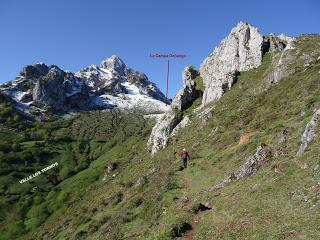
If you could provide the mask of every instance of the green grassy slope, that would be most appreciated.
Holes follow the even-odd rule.
[[[30,127],[20,131],[6,128],[1,132],[0,151],[0,159],[1,169],[0,176],[1,188],[0,209],[1,225],[1,239],[12,239],[36,229],[53,213],[60,214],[64,212],[70,203],[84,195],[88,186],[99,179],[105,168],[107,162],[113,159],[123,158],[125,154],[123,150],[131,151],[130,146],[140,140],[141,136],[148,134],[144,128],[148,128],[142,116],[132,113],[128,114],[115,111],[107,112],[98,112],[86,113],[63,119],[34,124]],[[52,169],[20,185],[20,180],[56,162],[60,165],[56,168]]]
[[[153,157],[146,151],[146,144],[152,125],[137,115],[114,114],[110,115],[99,112],[85,113],[73,117],[40,124],[18,133],[2,133],[4,137],[11,137],[9,146],[1,147],[1,169],[11,168],[1,175],[1,209],[0,238],[7,239],[173,239],[187,230],[190,223],[194,229],[186,233],[186,239],[191,239],[191,235],[199,239],[315,239],[320,237],[319,221],[319,207],[313,207],[319,200],[320,165],[319,150],[319,130],[303,156],[296,157],[301,135],[315,108],[320,108],[320,59],[304,66],[299,57],[294,66],[296,73],[267,88],[264,78],[272,68],[272,57],[269,52],[265,57],[261,66],[248,72],[241,72],[237,83],[218,101],[212,104],[211,117],[206,120],[199,120],[193,110],[201,101],[200,97],[183,115],[189,115],[193,122],[174,139],[174,143]],[[285,154],[271,159],[256,175],[239,180],[219,190],[200,195],[200,191],[222,181],[226,175],[238,169],[261,143],[267,144],[274,151],[280,147]],[[8,173],[20,167],[23,173],[25,161],[32,171],[59,160],[59,169],[53,170],[22,187],[17,183],[18,175]],[[302,36],[298,42],[296,54],[311,54],[320,42],[319,35]],[[187,169],[179,171],[180,164],[177,153],[185,146],[193,156]],[[256,132],[249,140],[239,145],[240,137],[250,132]],[[287,143],[279,143],[282,129],[288,129]],[[196,213],[198,203],[210,206],[212,210]],[[116,164],[116,169],[109,173],[105,169],[111,163]],[[10,153],[15,157],[9,165],[4,156]],[[37,184],[43,191],[31,191]],[[28,155],[32,161],[20,155]],[[58,180],[50,183],[49,178]]]

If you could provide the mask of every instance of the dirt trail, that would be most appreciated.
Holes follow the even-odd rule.
[[[203,212],[198,212],[200,213],[196,214],[193,216],[191,221],[190,224],[192,228],[192,229],[186,232],[182,235],[183,236],[177,239],[184,240],[194,240],[196,236],[197,231],[197,227],[201,219]]]
[[[184,176],[183,181],[183,195],[186,197],[188,193],[190,185],[190,181],[188,177],[186,176]]]
[[[200,211],[194,215],[189,223],[191,226],[191,230],[186,231],[182,236],[177,239],[181,240],[194,240],[196,236],[197,230],[198,225],[204,212]],[[187,198],[188,193],[190,186],[190,179],[185,175],[183,179],[183,183],[184,187],[183,192],[183,198]]]

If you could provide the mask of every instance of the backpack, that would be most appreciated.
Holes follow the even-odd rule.
[[[185,151],[183,151],[180,153],[180,157],[183,159],[187,159],[188,155],[189,154]]]

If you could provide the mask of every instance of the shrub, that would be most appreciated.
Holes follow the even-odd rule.
[[[24,213],[26,213],[28,209],[28,208],[31,204],[32,203],[32,199],[30,197],[26,196],[22,197],[21,197],[18,203],[18,208],[20,208],[20,210]]]
[[[47,218],[49,214],[45,205],[43,204],[39,205],[35,205],[31,208],[27,214],[27,218],[29,218],[25,221],[25,225],[27,230],[31,230],[36,228],[42,224]]]
[[[29,218],[31,218],[36,217],[41,218],[48,215],[48,214],[45,204],[42,204],[38,205],[33,205],[33,207],[28,211],[27,216]]]
[[[17,221],[13,223],[8,226],[8,235],[11,236],[11,239],[14,239],[13,236],[18,236],[23,234],[24,232],[25,234],[25,226],[22,220],[18,220],[20,221]]]
[[[26,220],[24,224],[25,224],[27,230],[29,231],[35,229],[41,225],[42,224],[42,220],[40,218],[34,217],[35,218],[31,218],[27,220]]]
[[[69,196],[69,193],[64,191],[61,191],[58,196],[57,199],[57,201],[62,202],[66,202]]]

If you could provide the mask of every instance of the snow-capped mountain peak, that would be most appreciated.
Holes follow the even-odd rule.
[[[116,55],[112,55],[111,57],[106,59],[101,62],[100,67],[102,69],[108,70],[112,72],[115,72],[121,75],[125,74],[126,66],[124,62],[117,56]]]
[[[43,63],[38,63],[33,65],[29,65],[23,68],[20,74],[16,79],[5,84],[0,85],[0,90],[8,95],[17,103],[17,107],[25,111],[32,112],[33,110],[48,111],[60,113],[73,112],[84,110],[105,109],[111,108],[130,109],[139,109],[149,113],[153,112],[164,112],[169,108],[166,104],[167,100],[162,92],[153,83],[149,81],[147,76],[143,73],[127,68],[126,64],[116,55],[113,55],[109,58],[103,60],[99,66],[94,64],[80,70],[74,74],[68,71],[64,71],[54,65],[48,66]]]

